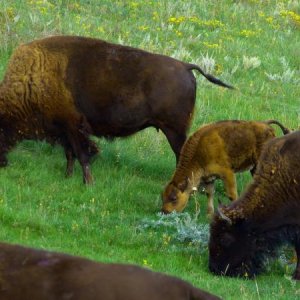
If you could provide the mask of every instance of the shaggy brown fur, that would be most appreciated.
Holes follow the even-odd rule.
[[[7,300],[118,300],[211,300],[220,298],[196,288],[184,281],[174,277],[155,272],[132,265],[110,264],[98,263],[82,258],[52,252],[42,251],[4,243],[0,243],[0,270],[1,274],[0,287],[0,300]]]
[[[253,277],[262,271],[267,257],[275,254],[278,247],[285,244],[290,244],[296,249],[297,257],[297,266],[293,277],[300,281],[300,150],[300,130],[280,138],[273,139],[266,144],[258,163],[257,170],[254,175],[253,181],[241,197],[226,207],[221,207],[219,213],[215,215],[210,230],[209,253],[209,267],[212,272],[220,275]]]
[[[6,154],[21,139],[44,139],[62,144],[65,149],[67,160],[67,175],[73,172],[74,158],[78,159],[82,166],[85,182],[91,182],[92,178],[89,168],[89,158],[97,152],[97,147],[87,138],[91,133],[109,138],[127,136],[145,128],[152,126],[163,131],[177,157],[186,138],[186,132],[192,116],[196,92],[196,82],[191,70],[197,70],[211,82],[228,88],[232,88],[210,75],[203,72],[198,66],[184,63],[166,56],[153,54],[134,48],[112,44],[96,39],[66,36],[57,36],[35,41],[21,46],[16,49],[11,59],[4,79],[0,86],[0,163],[3,167],[7,163]]]
[[[178,165],[171,180],[165,189],[163,195],[163,212],[168,213],[174,210],[178,211],[182,211],[186,205],[189,197],[192,192],[197,189],[200,184],[203,185],[208,196],[208,215],[211,216],[214,211],[213,201],[214,187],[214,180],[218,178],[222,179],[229,199],[234,200],[237,198],[237,193],[235,177],[234,173],[249,170],[254,170],[263,146],[265,142],[275,137],[275,131],[269,124],[276,124],[280,126],[284,134],[290,131],[274,119],[265,122],[245,121],[222,121],[208,125],[202,127],[197,131],[187,140],[182,149]]]

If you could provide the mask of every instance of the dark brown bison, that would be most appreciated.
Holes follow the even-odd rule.
[[[190,284],[184,281],[174,277],[155,272],[132,265],[110,264],[99,263],[86,259],[58,253],[32,249],[4,243],[0,243],[0,264],[1,268],[0,295],[0,300],[189,300],[211,300],[219,298],[194,287]]]
[[[264,122],[252,121],[235,121],[221,121],[203,126],[194,133],[185,143],[181,151],[179,162],[171,180],[163,192],[163,212],[168,213],[174,210],[181,212],[184,209],[192,192],[197,190],[198,186],[204,187],[208,198],[208,216],[211,217],[214,211],[213,199],[215,179],[219,178],[223,180],[228,197],[232,200],[236,200],[237,196],[236,182],[234,173],[249,170],[253,173],[263,146],[266,142],[275,137],[275,131],[269,124],[277,124],[282,130],[285,135],[290,131],[276,120],[269,120]]]
[[[220,275],[253,277],[262,271],[267,257],[275,255],[278,247],[284,244],[290,244],[296,249],[297,257],[297,266],[293,277],[300,281],[300,162],[300,130],[280,138],[276,138],[268,142],[264,148],[251,184],[242,196],[228,206],[219,209],[219,213],[215,215],[210,228],[209,253],[209,269],[214,273]]]
[[[96,145],[88,139],[90,134],[108,138],[128,136],[147,127],[152,126],[163,131],[178,159],[180,150],[186,138],[186,134],[193,112],[196,94],[196,82],[192,70],[197,70],[211,82],[227,88],[231,87],[212,76],[203,72],[198,66],[182,62],[166,56],[155,54],[129,47],[109,43],[97,39],[68,36],[57,36],[34,41],[18,47],[11,58],[3,81],[0,86],[0,165],[7,165],[6,153],[21,139],[45,139],[51,142],[58,142],[64,147],[67,159],[67,175],[72,175],[74,161],[76,157],[82,166],[84,181],[90,183],[92,179],[88,159],[98,151]]]

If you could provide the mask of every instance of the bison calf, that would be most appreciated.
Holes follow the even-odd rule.
[[[253,277],[261,272],[267,257],[276,254],[276,249],[280,246],[287,243],[295,247],[297,255],[297,266],[293,277],[300,281],[300,150],[300,130],[283,137],[271,140],[266,144],[260,157],[252,183],[240,198],[229,205],[219,209],[219,213],[215,215],[210,228],[209,253],[209,270],[219,275]]]
[[[108,138],[128,136],[138,131],[151,126],[161,130],[166,136],[177,158],[186,138],[186,134],[193,112],[196,95],[196,82],[192,70],[197,70],[211,82],[228,88],[232,87],[203,72],[200,67],[182,62],[166,56],[155,54],[129,47],[109,43],[97,39],[69,36],[55,36],[31,42],[18,47],[11,58],[3,81],[0,85],[0,165],[7,165],[6,153],[21,139],[45,139],[51,142],[58,142],[64,147],[67,160],[67,176],[73,173],[74,159],[78,159],[82,167],[84,181],[88,183],[92,181],[89,165],[90,157],[97,152],[97,147],[89,139],[90,134]]]
[[[237,191],[235,177],[234,173],[249,170],[254,171],[259,156],[263,145],[267,141],[275,137],[275,131],[269,124],[276,124],[280,126],[284,134],[290,131],[277,121],[271,120],[265,122],[245,121],[222,121],[208,125],[202,127],[189,138],[184,145],[181,152],[179,162],[171,180],[163,192],[163,212],[168,213],[174,210],[179,212],[184,209],[191,193],[198,188],[200,184],[204,186],[208,197],[208,215],[211,216],[214,211],[213,199],[215,179],[219,178],[223,180],[227,195],[232,200],[237,199]]]
[[[58,253],[36,250],[19,246],[4,243],[0,243],[0,264],[1,268],[0,295],[0,300],[114,300],[155,300],[211,300],[219,298],[194,287],[190,284],[180,279],[131,265],[111,264],[98,263],[90,260]]]

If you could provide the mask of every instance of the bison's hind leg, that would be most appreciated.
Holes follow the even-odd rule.
[[[214,182],[210,182],[206,184],[205,185],[205,192],[207,196],[208,201],[207,212],[207,216],[210,220],[211,219],[214,213],[214,201],[213,203],[214,195],[214,190],[215,192],[214,186]]]

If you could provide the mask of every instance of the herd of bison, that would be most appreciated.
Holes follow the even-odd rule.
[[[108,138],[128,136],[148,127],[154,127],[164,133],[176,157],[177,165],[173,175],[162,194],[162,212],[183,211],[191,194],[200,189],[204,189],[208,199],[208,215],[210,222],[209,257],[209,270],[217,275],[253,278],[262,271],[267,257],[276,255],[276,250],[284,244],[290,244],[295,248],[298,260],[293,277],[300,281],[300,150],[300,131],[291,131],[276,120],[256,121],[226,120],[202,126],[187,139],[187,133],[193,114],[196,97],[196,81],[192,70],[196,70],[212,83],[229,89],[233,87],[206,73],[197,65],[185,63],[167,56],[155,54],[129,47],[108,43],[98,39],[70,36],[54,36],[21,45],[14,52],[10,60],[3,80],[0,85],[0,166],[7,166],[7,153],[22,139],[41,139],[62,145],[66,156],[66,176],[72,176],[75,158],[80,162],[84,183],[89,184],[93,182],[90,166],[90,158],[98,153],[98,146],[90,139],[91,135]],[[86,300],[103,299],[107,300],[170,299],[220,299],[177,278],[130,265],[104,264],[73,256],[0,243],[0,299],[59,299]],[[224,182],[226,194],[232,202],[227,206],[220,204],[214,213],[214,182],[217,178]],[[239,198],[237,194],[235,173],[250,170],[253,177],[251,182]],[[280,126],[283,135],[277,138],[272,125]]]

